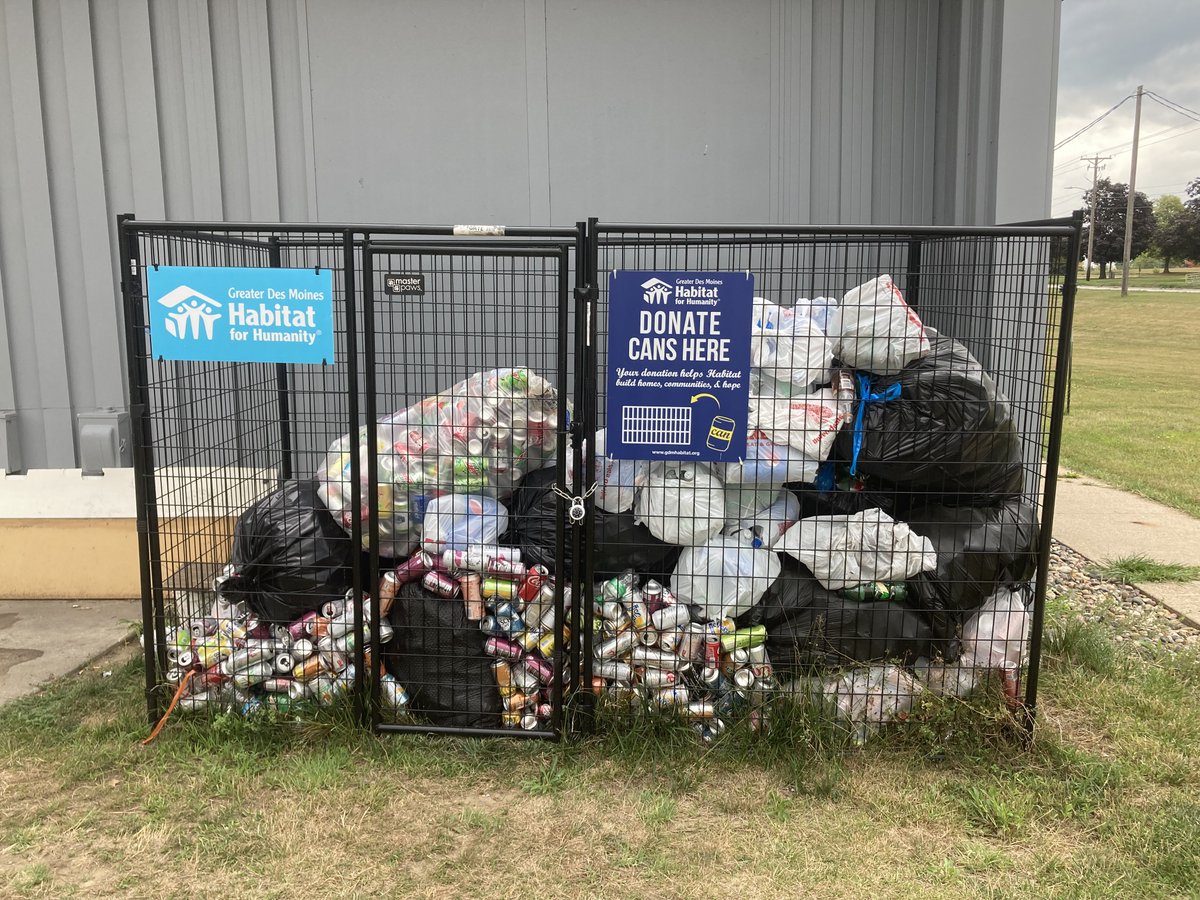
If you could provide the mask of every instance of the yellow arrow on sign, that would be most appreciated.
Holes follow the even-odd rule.
[[[700,398],[707,397],[713,400],[717,403],[719,409],[720,404],[718,398],[711,394],[707,393],[702,393],[692,396],[690,402],[693,404],[697,402]]]

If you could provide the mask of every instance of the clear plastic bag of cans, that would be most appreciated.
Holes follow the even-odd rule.
[[[438,394],[382,419],[375,428],[378,491],[375,501],[379,514],[381,554],[395,559],[407,556],[417,544],[429,501],[444,493],[474,494],[505,500],[525,473],[541,467],[557,453],[558,397],[549,382],[526,368],[514,366],[477,373]],[[362,509],[352,510],[351,437],[346,435],[332,444],[317,474],[321,499],[344,527],[349,531],[356,516],[365,523],[370,513],[365,498]],[[369,428],[360,429],[359,475],[364,499],[368,482]],[[363,542],[366,547],[370,536],[364,527]]]

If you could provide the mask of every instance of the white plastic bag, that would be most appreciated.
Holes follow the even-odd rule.
[[[686,548],[680,556],[671,580],[671,587],[680,603],[699,606],[705,619],[717,621],[744,613],[756,603],[780,574],[781,565],[776,554],[744,545],[735,537],[721,535],[713,538],[704,545]]]
[[[725,495],[723,486],[706,465],[686,462],[654,462],[650,467],[647,482],[638,495],[635,507],[635,518],[656,537],[668,544],[682,545],[702,544],[719,532],[726,522]]]
[[[508,512],[504,505],[488,497],[480,495],[448,494],[436,498],[429,502],[426,509],[422,531],[422,548],[431,552],[447,549],[464,550],[470,545],[495,545],[508,528]]]
[[[923,690],[921,684],[901,667],[888,664],[855,669],[824,679],[813,679],[812,688],[814,693],[832,706],[838,718],[854,727],[855,741],[861,744],[887,723],[906,718]]]
[[[826,589],[838,590],[869,582],[894,582],[907,580],[920,572],[936,570],[938,557],[930,540],[911,531],[906,523],[895,521],[881,509],[873,508],[849,515],[817,516],[801,519],[783,535],[778,548],[794,557],[807,567]]]
[[[770,549],[776,545],[784,533],[799,520],[801,509],[799,500],[791,491],[781,490],[772,504],[760,512],[742,519],[727,528],[723,533],[737,537],[742,543],[752,547]]]
[[[931,347],[921,320],[905,301],[902,294],[889,275],[882,275],[847,292],[831,317],[830,332],[835,356],[845,364],[880,375],[896,375],[910,362],[927,355]]]
[[[830,319],[839,306],[838,299],[831,297],[817,297],[810,300],[803,298],[799,299],[796,304],[797,308],[806,306],[810,317],[817,326],[826,335],[831,337],[830,326]]]
[[[606,428],[595,434],[595,479],[596,489],[594,495],[596,505],[606,512],[615,513],[625,512],[633,508],[637,492],[648,480],[650,462],[643,460],[618,460],[605,457]]]
[[[749,419],[752,427],[763,432],[772,443],[789,445],[817,466],[828,458],[838,432],[852,417],[852,403],[839,399],[831,388],[822,388],[811,394],[782,397],[770,391],[769,382],[763,381],[760,386],[762,393],[749,396]]]
[[[741,461],[720,464],[720,475],[726,485],[757,484],[780,485],[789,482],[811,482],[815,480],[820,461],[807,456],[786,444],[777,444],[770,440],[762,430],[754,430],[748,435],[745,455]]]
[[[1027,662],[1029,640],[1032,626],[1032,617],[1020,593],[1001,587],[987,599],[983,605],[964,625],[962,633],[963,655],[972,657],[976,665],[988,668],[998,668],[1007,663],[1020,666]]]
[[[812,385],[827,382],[832,361],[832,348],[823,331],[815,324],[804,306],[789,308],[779,306],[760,298],[754,298],[751,338],[751,365],[777,381],[789,383],[796,388],[806,392]]]

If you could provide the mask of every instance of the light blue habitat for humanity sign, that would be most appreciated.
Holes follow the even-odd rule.
[[[332,270],[317,269],[161,266],[147,269],[152,357],[173,360],[317,364],[334,361],[333,292]]]

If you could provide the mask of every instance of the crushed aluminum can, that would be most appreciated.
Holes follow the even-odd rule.
[[[625,682],[631,682],[633,675],[633,669],[629,664],[618,660],[605,660],[595,664],[593,668],[594,674],[603,678]]]
[[[318,617],[317,611],[309,611],[286,627],[294,642],[309,636],[308,628],[309,622]]]

